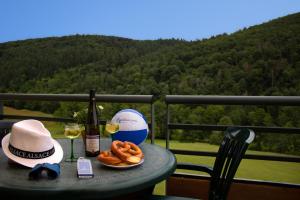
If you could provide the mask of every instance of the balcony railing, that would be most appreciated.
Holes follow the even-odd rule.
[[[285,106],[300,106],[300,96],[214,96],[193,96],[167,95],[165,98],[166,110],[160,112],[166,112],[166,147],[171,150],[174,154],[194,155],[205,156],[216,156],[215,152],[170,149],[170,138],[172,131],[177,129],[186,130],[224,131],[228,126],[226,125],[197,124],[172,123],[171,115],[171,106],[177,104],[188,105],[243,105]],[[7,119],[25,119],[32,118],[44,121],[70,122],[74,119],[67,118],[47,117],[25,116],[20,116],[3,114],[3,101],[15,101],[19,100],[24,101],[51,101],[58,102],[62,101],[71,102],[88,102],[89,98],[87,94],[0,94],[0,120]],[[97,102],[112,103],[134,103],[149,104],[151,117],[149,125],[151,132],[150,134],[151,142],[154,143],[155,136],[154,132],[155,123],[154,108],[155,98],[151,95],[96,95]],[[259,190],[263,193],[267,191],[266,187],[270,187],[271,194],[272,192],[275,197],[278,193],[274,192],[274,187],[281,187],[281,195],[284,195],[286,189],[291,189],[296,191],[292,194],[297,196],[299,194],[300,184],[273,183],[271,182],[243,180],[237,179],[233,181],[237,184],[244,184],[248,185],[244,193],[248,194],[257,191],[257,186],[261,187]],[[253,129],[256,133],[271,134],[276,134],[280,133],[285,134],[300,134],[300,127],[294,127],[291,128],[281,127],[243,126]],[[259,155],[246,154],[245,159],[270,160],[275,161],[296,162],[300,162],[300,157],[296,156],[281,156]],[[187,176],[184,173],[178,180],[173,182],[169,179],[167,182],[175,185],[172,190],[172,186],[167,186],[167,191],[175,191],[180,191],[179,184],[188,183],[188,180],[191,176]],[[104,125],[106,121],[102,119],[100,123]],[[193,176],[191,178],[196,178],[200,176]],[[174,174],[176,179],[178,174]],[[203,180],[208,178],[204,177]]]
[[[89,102],[89,94],[26,94],[2,93],[0,96],[0,119],[27,119],[29,118],[44,121],[70,122],[74,120],[70,118],[50,117],[24,116],[3,114],[3,101],[13,101],[17,100],[26,101],[44,101],[63,102],[61,101],[70,102]],[[154,105],[155,99],[153,95],[96,95],[96,101],[106,103],[127,103],[148,104],[150,107],[150,115],[151,119],[148,123],[150,131],[150,135],[151,143],[154,143],[155,136],[154,132],[155,118],[154,113],[155,109]],[[106,120],[101,119],[99,124],[105,125]]]
[[[171,121],[170,106],[175,104],[194,105],[253,105],[276,106],[300,106],[300,97],[296,96],[195,96],[167,95],[165,98],[165,102],[167,106],[166,146],[169,149],[175,154],[193,155],[206,156],[216,156],[216,153],[212,152],[200,151],[192,151],[186,150],[170,149],[170,136],[171,130],[181,129],[182,130],[194,130],[217,131],[224,131],[229,125],[218,125],[196,124],[192,124],[172,123]],[[293,134],[300,134],[300,128],[296,127],[291,128],[281,127],[273,127],[251,126],[243,126],[233,125],[239,127],[245,127],[253,129],[256,132],[269,134],[270,133],[278,134],[276,133]],[[278,156],[256,155],[247,154],[245,157],[247,159],[268,160],[277,161],[296,162],[300,162],[300,157],[290,156]]]

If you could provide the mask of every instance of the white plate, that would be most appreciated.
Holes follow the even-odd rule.
[[[144,159],[142,159],[139,163],[135,164],[127,165],[112,165],[106,164],[102,162],[101,163],[102,165],[113,168],[120,169],[126,169],[134,167],[141,165],[144,161]]]

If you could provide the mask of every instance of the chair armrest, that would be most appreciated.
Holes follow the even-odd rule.
[[[213,169],[210,167],[203,165],[194,164],[190,163],[177,163],[177,169],[183,169],[192,170],[205,172],[209,174],[210,175],[212,175]]]

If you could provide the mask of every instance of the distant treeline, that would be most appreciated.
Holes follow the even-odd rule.
[[[161,99],[156,103],[157,137],[163,137],[164,111],[164,104],[161,98],[167,94],[198,95],[255,95],[294,96],[300,94],[300,14],[297,13],[262,24],[241,30],[229,35],[223,34],[197,41],[187,41],[175,39],[148,41],[140,41],[123,38],[91,35],[80,35],[9,42],[0,44],[0,92],[45,93],[88,93],[90,88],[95,88],[101,94],[150,94],[157,95]],[[280,108],[266,107],[253,107],[209,106],[192,108],[176,107],[177,116],[175,120],[188,122],[216,124],[232,124],[295,127],[300,127],[300,112],[299,108],[284,107]],[[258,134],[256,141],[251,148],[274,151],[300,154],[300,137],[296,135],[288,136],[267,134],[263,135]],[[25,108],[68,116],[83,106],[82,104],[19,102],[8,102],[8,104],[18,108]],[[173,138],[188,141],[194,140],[207,141],[214,143],[218,142],[220,134],[215,132],[209,132],[197,133],[193,131],[185,132],[175,131]],[[110,118],[122,105],[113,107],[107,104],[107,113],[103,115]],[[140,111],[149,112],[146,106],[139,106]]]

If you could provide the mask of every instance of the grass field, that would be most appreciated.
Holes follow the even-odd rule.
[[[252,160],[244,159],[241,163],[237,172],[236,177],[246,179],[252,179],[269,181],[295,183],[300,184],[300,163],[283,162],[273,161],[268,161]],[[171,141],[170,147],[174,149],[199,150],[217,152],[218,146],[205,143],[183,143],[176,141]],[[212,166],[215,158],[209,157],[190,156],[180,155],[176,155],[177,161],[180,162],[185,162],[206,164],[207,165]],[[60,138],[64,137],[62,133],[63,133],[63,123],[49,122],[44,122],[45,125],[49,130],[52,134],[54,138]],[[21,115],[44,116],[51,116],[51,115],[40,112],[24,110],[18,110],[8,107],[4,107],[4,113],[7,114]],[[164,181],[155,187],[155,194],[164,194]],[[279,153],[264,152],[252,151],[248,150],[247,153],[255,154],[274,155],[284,155]],[[164,147],[166,142],[163,140],[155,140],[156,144],[160,145]]]
[[[48,117],[52,117],[52,115],[37,111],[32,111],[24,109],[20,110],[9,107],[4,106],[4,114],[16,115],[25,116],[37,116]],[[57,138],[61,138],[63,137],[63,133],[64,125],[65,124],[56,122],[43,121],[43,122],[45,126],[51,133],[53,137]]]

